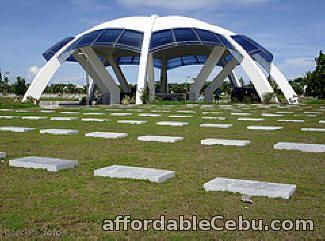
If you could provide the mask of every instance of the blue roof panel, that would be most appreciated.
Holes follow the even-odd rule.
[[[269,63],[273,61],[273,57],[272,53],[256,42],[248,37],[244,35],[236,35],[232,36],[232,38],[245,49],[250,56],[256,60],[258,59],[254,58],[254,55],[258,55],[263,58],[266,62],[270,62]]]
[[[44,58],[48,61],[56,54],[56,52],[60,50],[61,48],[74,39],[74,37],[68,37],[58,42],[52,46],[42,54]]]

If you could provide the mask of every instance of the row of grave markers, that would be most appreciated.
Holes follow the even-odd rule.
[[[204,191],[225,191],[244,194],[252,196],[263,196],[267,197],[289,199],[292,194],[296,191],[296,184],[287,184],[263,182],[252,180],[231,179],[227,178],[217,177],[203,184]],[[112,165],[110,166],[101,168],[94,170],[93,175],[96,176],[123,179],[128,179],[145,180],[156,183],[162,183],[170,179],[175,177],[176,173],[174,171],[151,168],[136,167],[120,165]],[[9,166],[14,167],[42,169],[52,172],[57,172],[63,169],[73,168],[78,166],[78,161],[74,160],[67,160],[55,158],[30,156],[26,157],[9,160]]]
[[[304,152],[325,152],[325,144],[312,144],[298,143],[280,142],[274,145],[274,149],[300,150]],[[250,140],[231,140],[216,138],[208,138],[201,140],[201,145],[213,145],[236,146],[245,146],[250,144]],[[138,136],[136,140],[147,142],[152,142],[173,143],[184,140],[184,137],[172,136],[160,136],[147,135],[143,136]],[[84,134],[87,137],[92,137],[108,139],[117,139],[127,137],[129,133],[105,132],[92,132]],[[76,134],[80,132],[78,130],[68,129],[41,129],[40,132],[42,134],[67,135]],[[18,127],[8,126],[0,127],[0,131],[8,131],[21,133],[22,132],[27,132],[35,130],[35,128]],[[254,129],[257,126],[250,126]],[[286,145],[282,145],[281,143],[286,143]],[[276,126],[271,128],[277,128]]]

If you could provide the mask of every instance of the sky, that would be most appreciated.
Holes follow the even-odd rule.
[[[289,80],[298,77],[315,68],[315,58],[321,49],[325,50],[325,19],[324,14],[325,0],[182,0],[73,0],[0,0],[0,68],[2,72],[9,72],[8,77],[12,81],[18,76],[26,77],[27,82],[31,82],[34,76],[46,62],[41,54],[59,40],[69,36],[73,36],[103,22],[112,20],[119,17],[136,16],[149,16],[154,13],[161,16],[172,15],[179,15],[196,18],[227,29],[237,33],[245,34],[261,44],[274,55],[274,62]],[[66,83],[85,84],[85,73],[77,63],[64,63],[50,83]],[[170,71],[168,78],[172,82],[181,82],[190,77],[195,77],[200,70],[200,66],[189,66]],[[135,83],[137,74],[137,66],[128,66],[122,68],[131,83]],[[156,80],[160,77],[156,69],[155,74]]]

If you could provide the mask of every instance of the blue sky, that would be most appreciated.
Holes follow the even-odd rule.
[[[183,0],[170,1],[156,0],[58,0],[54,1],[46,0],[0,0],[0,69],[10,72],[9,77],[12,81],[17,75],[25,77],[30,82],[37,70],[46,63],[41,54],[49,47],[62,38],[75,35],[97,24],[120,17],[157,14],[161,16],[170,15],[182,15],[197,18],[233,31],[247,35],[255,40],[271,51],[274,55],[274,62],[289,79],[301,76],[307,71],[313,69],[315,65],[314,60],[320,49],[325,49],[325,19],[324,14],[325,0]],[[84,80],[84,73],[77,63],[65,63],[54,77],[52,83],[61,82],[78,83],[82,84]],[[188,77],[195,77],[199,70],[199,66],[185,67],[174,70],[169,74],[170,81],[182,81]],[[136,76],[136,66],[123,68],[129,80],[134,83]]]

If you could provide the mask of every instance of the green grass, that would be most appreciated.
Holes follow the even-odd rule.
[[[29,108],[37,108],[37,106],[31,103],[21,103],[18,99],[16,103],[15,101],[14,103],[14,99],[16,98],[8,97],[0,97],[0,109],[6,109],[6,108],[10,109],[14,108],[18,109]]]
[[[70,136],[41,135],[38,130],[27,133],[0,132],[0,151],[7,151],[8,157],[0,166],[0,231],[29,229],[42,230],[59,230],[64,232],[63,240],[88,239],[96,237],[100,240],[246,240],[292,240],[324,238],[324,166],[325,155],[321,153],[306,153],[295,151],[279,151],[273,149],[273,144],[282,141],[291,141],[311,143],[325,143],[324,133],[300,132],[300,127],[325,127],[317,121],[325,118],[324,113],[314,117],[294,117],[292,113],[287,115],[285,119],[294,118],[305,119],[305,124],[276,122],[277,117],[268,117],[262,122],[243,122],[237,121],[238,116],[231,116],[229,110],[221,110],[225,113],[216,116],[227,116],[227,121],[201,120],[202,112],[212,110],[192,108],[197,111],[193,118],[174,120],[190,122],[188,126],[180,127],[159,126],[154,123],[160,120],[168,120],[167,116],[172,114],[187,115],[193,114],[177,113],[176,109],[186,109],[186,106],[168,106],[172,113],[161,113],[163,117],[138,117],[136,113],[127,117],[112,117],[106,109],[94,108],[96,112],[105,112],[105,116],[85,116],[83,117],[107,118],[111,120],[103,123],[76,121],[52,121],[48,120],[30,121],[18,118],[13,120],[0,120],[0,126],[13,125],[40,128],[70,128],[79,130],[81,134]],[[250,231],[246,232],[214,231],[180,232],[156,232],[151,230],[147,232],[125,231],[109,233],[101,230],[103,219],[112,218],[118,215],[131,215],[136,219],[155,218],[165,214],[167,218],[176,218],[180,215],[198,215],[199,219],[210,218],[215,215],[223,215],[227,218],[236,218],[241,215],[248,219],[263,218],[267,224],[273,219],[295,219],[312,218],[315,223],[315,232],[262,232]],[[224,192],[205,192],[202,187],[204,183],[218,176],[224,177],[297,184],[297,191],[289,200],[253,197],[254,205],[247,205],[240,201],[241,195]],[[158,168],[176,171],[176,177],[162,184],[156,184],[145,181],[123,180],[95,177],[92,170],[113,164]],[[38,170],[15,168],[9,168],[7,160],[28,155],[44,156],[79,160],[79,167],[54,173]],[[202,146],[199,140],[209,137],[251,140],[251,145],[244,147]],[[168,135],[185,137],[184,141],[173,144],[149,143],[137,141],[136,136],[147,135]],[[108,140],[84,137],[85,133],[94,131],[128,132],[129,137],[118,140]],[[246,130],[246,125],[282,125],[285,129],[272,132]],[[58,113],[72,109],[61,109],[54,113],[39,113],[36,107],[34,113],[16,113],[0,112],[0,115],[30,115],[71,116]],[[199,123],[233,123],[233,129],[199,128]],[[140,125],[116,124],[118,119],[141,119],[148,120],[148,124]],[[288,111],[284,109],[273,108],[266,110],[260,110],[253,106],[253,110],[243,110],[243,112],[251,111],[254,117],[260,117],[262,112]],[[318,109],[320,105],[294,107],[295,114]],[[150,109],[161,109],[165,106],[151,105]],[[92,110],[84,108],[76,111],[89,112]]]

